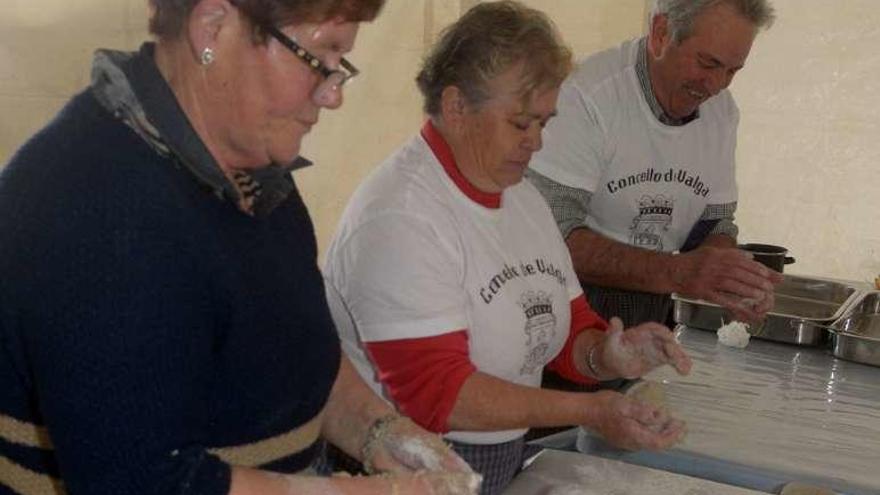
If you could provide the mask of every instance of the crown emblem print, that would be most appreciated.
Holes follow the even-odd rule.
[[[674,202],[671,198],[667,198],[661,194],[653,197],[647,196],[643,196],[639,201],[638,207],[640,215],[662,215],[669,216],[672,214],[674,207]]]
[[[527,318],[530,319],[543,314],[552,314],[552,297],[548,294],[542,291],[534,292],[530,291],[521,295],[518,304],[524,311]]]
[[[639,213],[633,220],[630,228],[631,234],[631,245],[638,247],[658,251],[664,251],[664,236],[672,222],[672,217],[675,203],[673,198],[659,194],[654,196],[643,195],[638,201],[637,206]]]

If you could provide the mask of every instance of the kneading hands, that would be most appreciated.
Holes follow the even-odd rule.
[[[647,322],[625,330],[620,319],[615,317],[610,320],[608,329],[603,340],[599,343],[596,351],[599,356],[598,372],[608,374],[599,378],[638,378],[663,365],[668,364],[676,369],[681,376],[688,374],[693,363],[676,340],[672,332],[664,325],[653,322]]]

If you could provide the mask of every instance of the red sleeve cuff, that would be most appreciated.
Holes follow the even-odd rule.
[[[589,305],[584,294],[571,301],[571,325],[569,335],[561,352],[548,365],[548,369],[573,382],[588,385],[598,383],[595,379],[582,375],[575,365],[573,355],[575,338],[584,331],[591,328],[605,331],[608,325]]]
[[[466,330],[459,330],[439,336],[367,343],[366,349],[377,371],[377,377],[397,406],[398,410],[429,431],[443,433],[449,431],[448,420],[465,380],[476,370],[469,357],[468,335]]]

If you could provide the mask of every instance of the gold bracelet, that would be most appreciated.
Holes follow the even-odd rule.
[[[386,435],[388,429],[392,423],[402,418],[401,414],[395,413],[390,413],[376,419],[370,426],[367,431],[366,438],[361,449],[363,470],[368,474],[372,474],[376,471],[371,460],[376,447]]]
[[[595,351],[597,350],[598,344],[594,344],[590,349],[588,353],[587,365],[589,370],[595,379],[600,380],[600,374],[597,365],[595,361]]]

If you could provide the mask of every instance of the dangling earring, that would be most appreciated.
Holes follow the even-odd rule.
[[[212,48],[207,47],[202,50],[200,58],[201,65],[209,65],[214,62],[215,58],[215,54]]]

